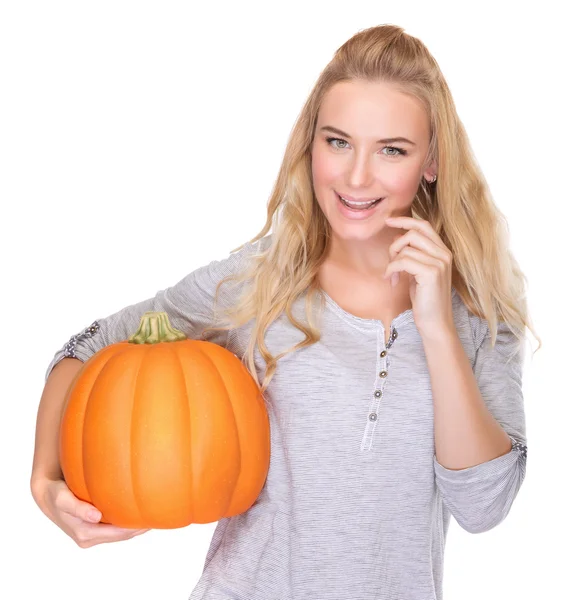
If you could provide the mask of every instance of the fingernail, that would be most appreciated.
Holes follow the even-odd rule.
[[[391,282],[392,286],[395,286],[398,282],[399,278],[399,274],[397,273],[393,273],[391,278]]]
[[[99,522],[101,518],[101,514],[98,511],[92,510],[89,513],[89,518],[90,520],[95,522]]]

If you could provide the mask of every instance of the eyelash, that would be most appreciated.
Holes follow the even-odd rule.
[[[396,147],[390,146],[384,146],[384,148],[382,149],[389,148],[398,152],[398,154],[386,154],[386,156],[392,156],[405,155],[408,153],[404,150]],[[327,137],[326,140],[329,145],[331,145],[331,141],[341,141],[347,143],[346,141],[341,138],[329,137]],[[334,148],[337,149],[344,149],[342,148]]]

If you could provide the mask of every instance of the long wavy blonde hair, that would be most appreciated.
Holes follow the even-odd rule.
[[[360,31],[341,46],[320,75],[293,127],[279,172],[268,203],[266,224],[249,243],[261,240],[272,227],[271,245],[253,255],[247,269],[225,278],[216,285],[216,307],[220,286],[229,280],[252,281],[236,304],[222,311],[223,325],[208,327],[204,331],[237,328],[255,318],[248,346],[242,360],[263,393],[274,374],[277,361],[286,354],[318,342],[321,336],[311,311],[314,296],[321,296],[321,308],[325,300],[319,289],[318,272],[329,250],[331,235],[330,226],[316,199],[312,182],[311,149],[320,105],[325,94],[335,83],[347,81],[387,82],[420,100],[426,108],[430,121],[431,136],[428,159],[438,161],[438,182],[430,187],[423,177],[411,207],[413,217],[428,220],[452,253],[452,283],[470,312],[488,321],[492,346],[496,343],[497,321],[505,321],[518,339],[523,339],[526,326],[541,341],[533,328],[527,311],[525,277],[508,248],[508,222],[492,200],[487,184],[474,158],[467,135],[456,111],[452,97],[438,64],[421,41],[405,33],[402,27],[391,25],[381,25]],[[284,311],[294,326],[304,333],[305,339],[275,357],[268,352],[263,333]],[[306,291],[307,325],[294,318],[291,305]],[[264,382],[260,384],[254,362],[255,345],[266,363]],[[231,252],[236,252],[247,244],[243,244]]]

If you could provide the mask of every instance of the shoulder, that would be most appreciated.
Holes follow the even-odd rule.
[[[263,252],[270,243],[269,235],[254,242],[246,242],[240,247],[235,250],[211,260],[208,264],[203,265],[194,271],[194,273],[201,272],[206,272],[214,275],[217,277],[224,277],[230,275],[234,275],[246,267],[252,257],[256,256]]]

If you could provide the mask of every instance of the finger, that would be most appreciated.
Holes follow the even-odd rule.
[[[102,543],[106,543],[128,539],[147,532],[150,529],[136,529],[122,528],[109,524],[85,525],[81,536],[95,544]]]
[[[58,488],[55,495],[54,503],[57,509],[65,513],[89,522],[99,522],[102,515],[93,505],[77,498],[64,482]]]
[[[383,277],[385,279],[391,279],[393,274],[401,272],[405,272],[416,278],[418,276],[420,277],[424,275],[427,265],[420,261],[414,259],[407,255],[402,255],[389,264]]]
[[[91,504],[74,497],[71,507],[70,514],[83,520],[90,523],[99,523],[102,517],[101,512],[96,507]]]
[[[427,220],[416,218],[411,218],[404,216],[400,216],[398,217],[390,217],[386,219],[386,223],[395,228],[406,228],[404,229],[419,231],[434,241],[438,246],[442,246],[442,241],[438,233],[433,228],[431,224]]]
[[[401,257],[409,257],[423,264],[432,265],[438,265],[441,261],[437,258],[411,246],[407,246],[409,247],[404,248],[402,252]]]
[[[419,232],[411,230],[407,233],[396,240],[390,245],[390,258],[391,260],[404,248],[408,246],[421,250],[434,257],[439,259],[445,256],[445,252],[432,240]]]

